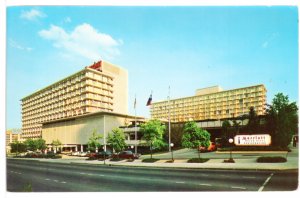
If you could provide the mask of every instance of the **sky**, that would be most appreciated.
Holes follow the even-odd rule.
[[[137,115],[150,118],[150,109],[145,105],[152,90],[153,92],[153,102],[167,99],[170,85],[170,98],[176,98],[193,96],[196,89],[217,85],[221,86],[225,90],[261,84],[265,85],[267,89],[267,100],[270,104],[275,94],[281,92],[289,96],[290,102],[298,101],[298,8],[294,6],[221,6],[208,7],[204,6],[180,6],[176,7],[168,6],[129,6],[125,7],[119,6],[9,6],[6,10],[7,14],[6,53],[6,129],[15,128],[21,128],[21,99],[35,91],[41,89],[90,65],[95,61],[104,60],[120,66],[128,71],[129,84],[128,103],[129,114],[134,115],[133,105],[136,94],[137,102]]]

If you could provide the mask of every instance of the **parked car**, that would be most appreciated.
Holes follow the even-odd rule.
[[[97,153],[98,159],[103,159],[105,155],[105,159],[111,158],[112,156],[112,152],[108,150],[106,151],[102,151]]]
[[[87,156],[87,152],[79,152],[78,156],[82,157],[86,157]]]
[[[125,159],[137,159],[142,155],[138,154],[135,154],[131,151],[123,151],[121,152],[118,154],[113,156],[116,158]]]
[[[78,156],[80,152],[78,151],[74,151],[76,152],[72,152],[71,155],[74,156]]]
[[[216,146],[215,142],[210,142],[210,145],[207,147],[201,147],[200,145],[199,150],[202,152],[209,152],[217,150],[217,146]]]
[[[87,155],[89,158],[90,159],[103,159],[105,155],[105,159],[107,159],[111,157],[112,157],[112,155],[111,151],[107,150],[105,153],[105,151],[101,151],[97,153],[90,153]]]

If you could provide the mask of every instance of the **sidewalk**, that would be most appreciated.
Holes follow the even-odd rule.
[[[170,168],[189,168],[198,169],[196,168],[205,169],[224,169],[257,170],[287,170],[298,169],[298,156],[287,156],[287,162],[283,163],[257,163],[256,160],[257,158],[255,157],[247,159],[234,159],[236,163],[223,163],[224,159],[211,159],[204,163],[187,163],[187,159],[181,159],[177,160],[175,159],[174,163],[167,162],[167,159],[161,160],[154,163],[148,163],[142,162],[142,159],[135,160],[131,162],[132,161],[124,160],[115,162],[108,160],[105,161],[105,165],[110,166],[118,166],[141,167],[147,167]],[[30,159],[33,160],[37,160],[45,162],[70,163],[83,164],[104,165],[104,161],[94,160],[86,160],[86,158],[74,157],[76,158],[54,159]],[[293,148],[291,152],[297,152]]]
[[[187,163],[187,159],[175,159],[174,163],[167,162],[171,159],[162,159],[154,163],[148,163],[142,162],[142,159],[132,161],[124,160],[115,162],[115,161],[106,160],[105,165],[110,166],[118,166],[141,167],[147,167],[170,168],[189,168],[198,169],[196,168],[203,169],[224,169],[257,170],[289,170],[298,169],[299,162],[298,153],[298,148],[291,148],[292,151],[288,154],[287,158],[287,162],[281,163],[257,163],[256,161],[257,157],[252,157],[245,159],[234,158],[235,163],[223,163],[224,159],[211,159],[204,163]],[[104,161],[94,160],[85,160],[88,158],[76,157],[71,157],[67,156],[61,159],[34,159],[26,158],[26,160],[38,160],[44,162],[69,163],[83,164],[104,165],[104,163]],[[159,158],[159,155],[155,156],[152,158]]]

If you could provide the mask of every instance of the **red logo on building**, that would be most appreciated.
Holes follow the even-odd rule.
[[[94,69],[98,71],[102,71],[102,61],[100,61],[93,64],[94,65],[89,66],[89,68]]]

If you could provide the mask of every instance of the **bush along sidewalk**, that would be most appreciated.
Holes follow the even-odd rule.
[[[261,157],[257,158],[257,162],[260,163],[280,163],[287,162],[287,159],[283,157],[279,156],[276,156],[272,157]]]
[[[142,162],[149,163],[153,163],[160,160],[161,159],[151,158],[145,158],[147,159],[143,159]]]
[[[192,158],[188,160],[187,163],[204,163],[208,161],[210,159],[206,158]]]

